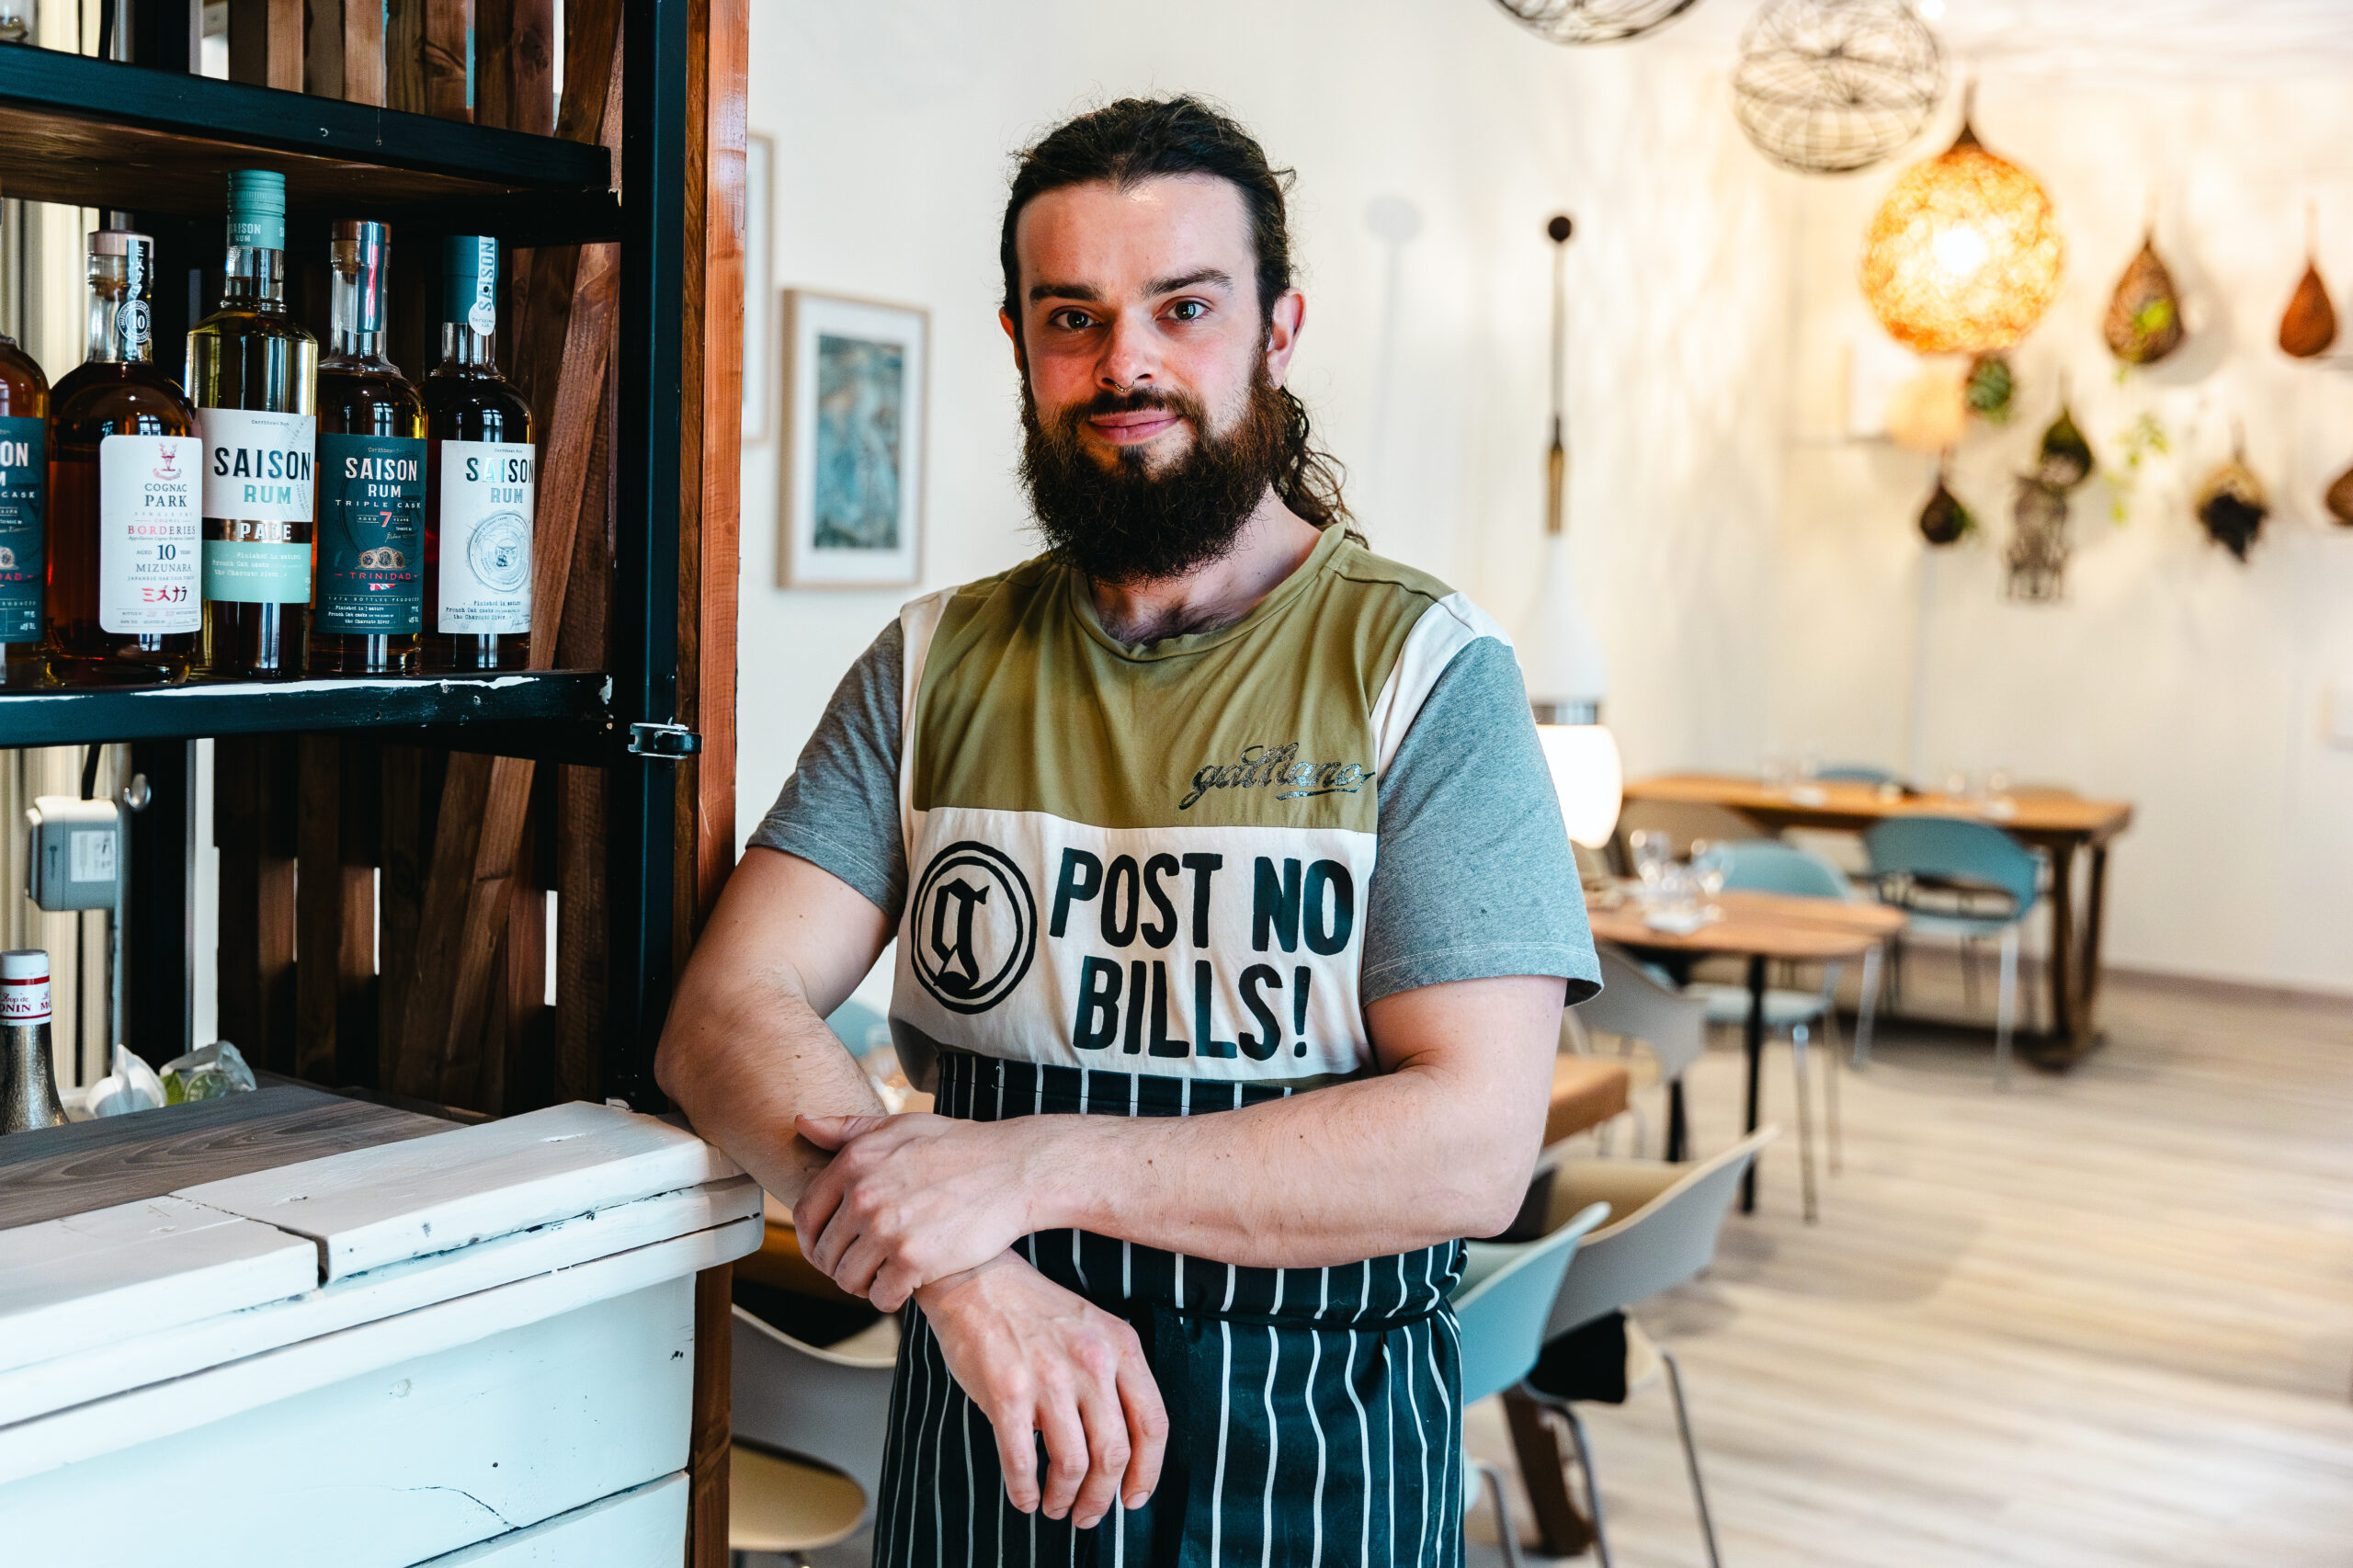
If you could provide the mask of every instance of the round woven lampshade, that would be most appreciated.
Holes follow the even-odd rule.
[[[1495,0],[1499,6],[1531,30],[1559,45],[1582,45],[1629,40],[1646,35],[1688,10],[1697,0]]]
[[[1909,0],[1768,0],[1749,23],[1733,78],[1735,117],[1754,145],[1782,166],[1807,173],[1844,173],[1865,169],[1893,154],[1923,129],[1941,99],[1945,76],[1941,48]]]
[[[2030,174],[1985,149],[1967,124],[1951,149],[1901,174],[1869,226],[1861,266],[1861,290],[1881,324],[1893,338],[1921,353],[1984,352],[2011,347],[2038,321],[2058,292],[2064,248],[2049,196]]]

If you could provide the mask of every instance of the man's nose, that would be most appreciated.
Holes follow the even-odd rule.
[[[1149,316],[1125,311],[1115,317],[1098,369],[1098,384],[1119,393],[1154,384],[1157,358]]]

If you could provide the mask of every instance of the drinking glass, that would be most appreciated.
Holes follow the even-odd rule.
[[[1638,830],[1629,837],[1638,878],[1646,888],[1655,887],[1660,881],[1665,869],[1671,861],[1671,843],[1667,835],[1660,830]]]

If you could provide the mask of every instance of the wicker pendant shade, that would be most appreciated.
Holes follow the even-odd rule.
[[[1878,318],[1893,338],[1921,353],[1985,352],[2013,346],[2039,321],[2058,290],[2064,249],[2049,196],[2031,175],[1985,149],[1967,122],[1950,150],[1900,175],[1869,227],[1861,268],[1861,290]]]
[[[1942,98],[1946,70],[1938,42],[1907,0],[1767,0],[1743,36],[1733,79],[1735,117],[1753,144],[1781,166],[1806,173],[1847,173],[1870,167],[1896,153],[1923,129]]]
[[[1564,45],[1581,45],[1628,40],[1643,36],[1668,22],[1690,7],[1697,0],[1495,0],[1499,6],[1532,31],[1552,42]]]

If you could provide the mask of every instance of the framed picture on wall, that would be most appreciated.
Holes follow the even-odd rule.
[[[742,439],[746,446],[765,442],[772,436],[778,335],[770,261],[774,142],[766,136],[752,134],[746,140]]]
[[[783,586],[879,586],[913,585],[920,570],[928,312],[919,308],[878,303],[797,289],[782,293],[784,357],[782,500],[779,581]]]

